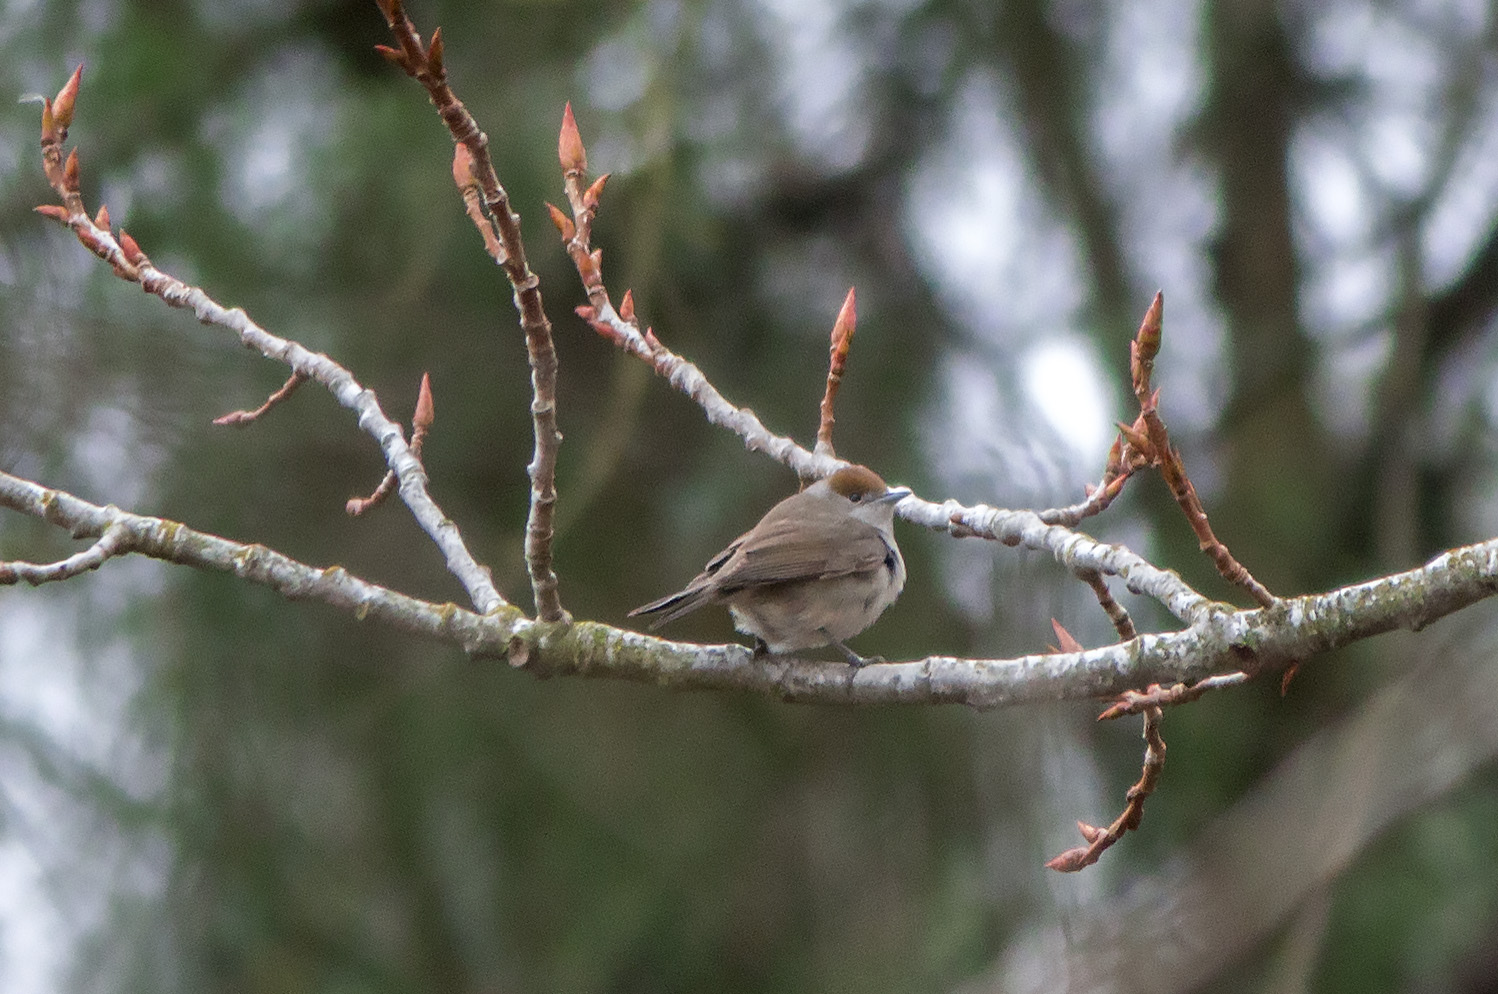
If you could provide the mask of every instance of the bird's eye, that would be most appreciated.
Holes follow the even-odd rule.
[[[855,492],[849,495],[850,501],[857,503],[861,501],[864,495],[860,492]]]

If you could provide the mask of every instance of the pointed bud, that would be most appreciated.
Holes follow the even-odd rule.
[[[44,142],[53,138],[56,129],[51,100],[43,96],[42,101],[43,107],[41,125],[41,135]]]
[[[621,302],[619,309],[619,314],[621,318],[627,322],[633,323],[635,319],[635,308],[632,291],[627,289]]]
[[[597,319],[597,310],[593,307],[589,305],[578,305],[575,309],[575,313],[584,320],[591,323]]]
[[[855,331],[857,318],[855,288],[850,288],[840,309],[831,334],[831,344],[834,361],[845,360]]]
[[[603,173],[588,187],[583,196],[583,202],[585,207],[596,210],[604,187],[611,174]]]
[[[428,69],[436,76],[441,77],[444,73],[443,57],[444,51],[444,45],[441,32],[441,26],[435,29],[427,50]]]
[[[1051,621],[1055,633],[1058,639],[1061,651],[1071,653],[1078,653],[1084,651],[1082,645],[1053,617]]]
[[[420,386],[418,399],[413,416],[413,427],[418,430],[424,430],[430,428],[434,421],[435,414],[429,374],[424,372]]]
[[[67,209],[59,205],[48,204],[35,207],[34,211],[65,224],[69,223],[70,216]]]
[[[127,260],[134,265],[138,265],[145,260],[144,254],[133,237],[122,229],[119,238],[119,244]]]
[[[579,134],[571,106],[570,101],[566,104],[559,139],[559,159],[562,169],[567,173],[576,172],[580,173],[585,172],[587,167],[585,150]]]
[[[388,61],[400,67],[409,73],[410,70],[404,53],[400,50],[381,44],[373,46],[377,52]]]
[[[1153,360],[1159,351],[1161,340],[1163,305],[1163,292],[1157,292],[1144,317],[1136,338],[1139,345],[1138,357],[1146,361]]]
[[[394,5],[393,0],[376,0],[377,6],[388,21],[394,20]]]
[[[654,333],[652,328],[647,328],[644,337],[647,344],[652,351],[659,351],[664,347]]]
[[[1134,449],[1147,457],[1152,453],[1153,449],[1146,432],[1139,425],[1128,425],[1118,422],[1117,426],[1122,436]]]
[[[73,116],[76,99],[79,89],[83,66],[80,64],[74,71],[67,82],[59,92],[51,105],[52,117],[57,126],[65,129],[70,126]]]
[[[570,242],[575,237],[576,231],[573,221],[562,211],[554,205],[548,202],[547,206],[552,222],[562,236],[564,240]]]
[[[79,164],[77,148],[75,146],[70,152],[65,164],[64,173],[64,182],[65,188],[71,191],[77,191],[79,180]]]
[[[1090,843],[1095,842],[1106,833],[1104,829],[1094,826],[1088,824],[1079,820],[1077,826],[1084,838]]]
[[[94,221],[95,226],[108,231],[111,227],[111,220],[106,205],[101,204]]]
[[[1110,479],[1118,474],[1122,468],[1122,446],[1123,440],[1121,436],[1116,436],[1108,452],[1105,464],[1104,477]]]

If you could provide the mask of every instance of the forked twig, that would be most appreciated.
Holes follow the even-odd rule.
[[[400,478],[400,494],[418,523],[440,549],[451,572],[460,581],[480,613],[507,607],[486,569],[471,556],[455,524],[442,512],[428,491],[425,469],[407,444],[398,425],[385,416],[373,391],[360,385],[351,372],[328,357],[266,331],[239,308],[224,308],[199,287],[191,286],[156,268],[131,235],[122,230],[116,240],[107,209],[101,206],[95,219],[87,217],[79,184],[79,167],[76,147],[64,161],[61,151],[79,88],[81,68],[75,72],[54,101],[44,101],[42,152],[45,173],[64,203],[39,206],[36,211],[67,226],[84,246],[109,264],[118,277],[137,284],[169,306],[191,310],[199,321],[233,331],[244,345],[268,358],[285,364],[304,379],[320,383],[343,406],[358,415],[359,426],[379,442],[387,464]]]
[[[539,279],[529,267],[521,233],[520,220],[496,175],[487,147],[489,139],[451,88],[446,76],[440,27],[425,47],[401,0],[375,0],[400,48],[375,46],[381,54],[423,85],[452,137],[468,154],[455,154],[453,179],[463,193],[467,212],[484,238],[486,249],[504,271],[513,289],[531,367],[534,451],[527,470],[532,485],[526,531],[525,557],[537,614],[543,621],[562,622],[571,620],[560,601],[558,576],[554,572],[552,546],[556,502],[555,467],[561,438],[556,419],[556,357],[551,326],[543,307]],[[482,212],[474,211],[469,188],[475,184],[482,192]]]

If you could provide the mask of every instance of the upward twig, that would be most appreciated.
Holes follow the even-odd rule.
[[[824,395],[820,407],[820,421],[814,451],[820,455],[835,456],[832,434],[835,423],[834,406],[854,334],[857,320],[855,289],[850,288],[837,317],[830,337],[829,366]]]
[[[550,323],[545,314],[537,276],[530,270],[520,230],[520,220],[497,176],[487,149],[488,137],[447,83],[440,27],[425,47],[400,0],[376,0],[399,47],[377,46],[380,53],[422,84],[452,136],[468,153],[455,159],[454,177],[461,191],[471,183],[482,189],[485,218],[474,217],[492,257],[501,266],[514,290],[514,300],[525,336],[532,375],[533,457],[526,469],[531,481],[531,497],[526,532],[525,556],[538,618],[545,621],[570,621],[560,601],[559,583],[551,562],[556,499],[555,469],[560,437],[556,417],[556,384],[557,362]],[[483,230],[489,224],[499,241]]]

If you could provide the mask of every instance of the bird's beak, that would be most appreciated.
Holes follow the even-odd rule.
[[[911,495],[912,492],[910,488],[901,486],[889,488],[883,495],[876,499],[875,503],[896,503]]]

